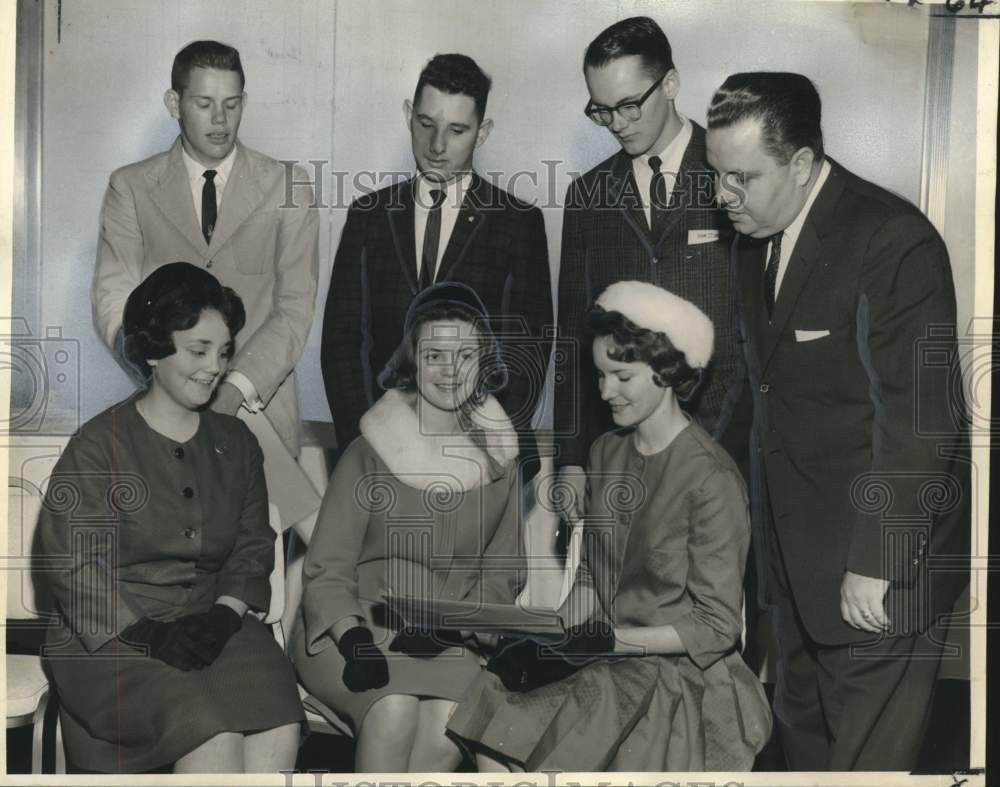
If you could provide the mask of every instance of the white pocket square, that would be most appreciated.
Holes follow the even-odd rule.
[[[817,340],[829,336],[831,331],[827,330],[803,330],[795,329],[795,338],[796,342],[808,342]]]
[[[698,245],[718,241],[719,239],[719,230],[689,230],[688,235],[688,245]]]

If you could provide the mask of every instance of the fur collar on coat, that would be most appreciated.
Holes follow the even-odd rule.
[[[416,394],[393,389],[388,391],[365,413],[360,422],[360,431],[391,472],[404,484],[421,489],[436,487],[443,483],[456,492],[463,492],[496,480],[483,457],[482,452],[465,432],[445,435],[421,434],[417,424]],[[502,406],[490,395],[472,412],[472,420],[483,428],[488,454],[505,471],[518,454],[517,435]]]

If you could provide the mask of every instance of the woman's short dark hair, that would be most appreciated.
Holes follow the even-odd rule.
[[[124,352],[127,360],[140,369],[144,377],[148,378],[152,372],[147,360],[165,358],[177,352],[172,337],[173,332],[188,330],[194,327],[205,310],[219,311],[233,339],[245,322],[245,311],[242,301],[235,291],[222,285],[212,274],[187,262],[175,262],[157,268],[129,295],[123,313]]]
[[[418,346],[422,326],[428,323],[453,320],[470,324],[475,328],[480,350],[478,372],[471,403],[477,405],[482,403],[488,393],[493,393],[503,388],[506,382],[506,370],[500,358],[495,337],[484,317],[469,307],[453,302],[443,301],[429,305],[415,316],[396,353],[379,377],[379,385],[386,390],[394,388],[409,392],[416,391]]]
[[[679,401],[689,401],[701,381],[701,370],[693,368],[688,364],[684,353],[676,348],[665,334],[638,326],[618,311],[609,311],[595,304],[587,313],[586,326],[594,337],[610,337],[616,346],[608,349],[608,357],[622,363],[642,362],[652,367],[654,383],[660,387],[671,388]]]

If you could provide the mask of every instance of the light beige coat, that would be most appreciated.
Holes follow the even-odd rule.
[[[318,217],[310,185],[291,185],[291,174],[282,163],[240,145],[222,200],[219,219],[210,244],[205,241],[197,219],[179,138],[170,150],[113,172],[104,200],[92,300],[95,324],[103,341],[114,351],[125,302],[131,291],[157,267],[178,260],[204,267],[243,298],[248,321],[237,338],[236,353],[229,367],[240,371],[253,383],[265,407],[264,412],[293,457],[298,454],[299,432],[298,406],[293,371],[303,349],[313,318],[318,272]],[[300,184],[307,180],[304,170],[294,167],[294,181]]]

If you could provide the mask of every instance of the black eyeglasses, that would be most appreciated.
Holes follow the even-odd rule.
[[[616,111],[621,117],[630,122],[638,121],[642,115],[642,106],[664,79],[666,73],[652,84],[650,88],[640,97],[636,100],[632,100],[620,103],[613,107],[604,107],[588,102],[584,110],[585,114],[596,124],[600,126],[609,126],[613,121],[613,115]]]

